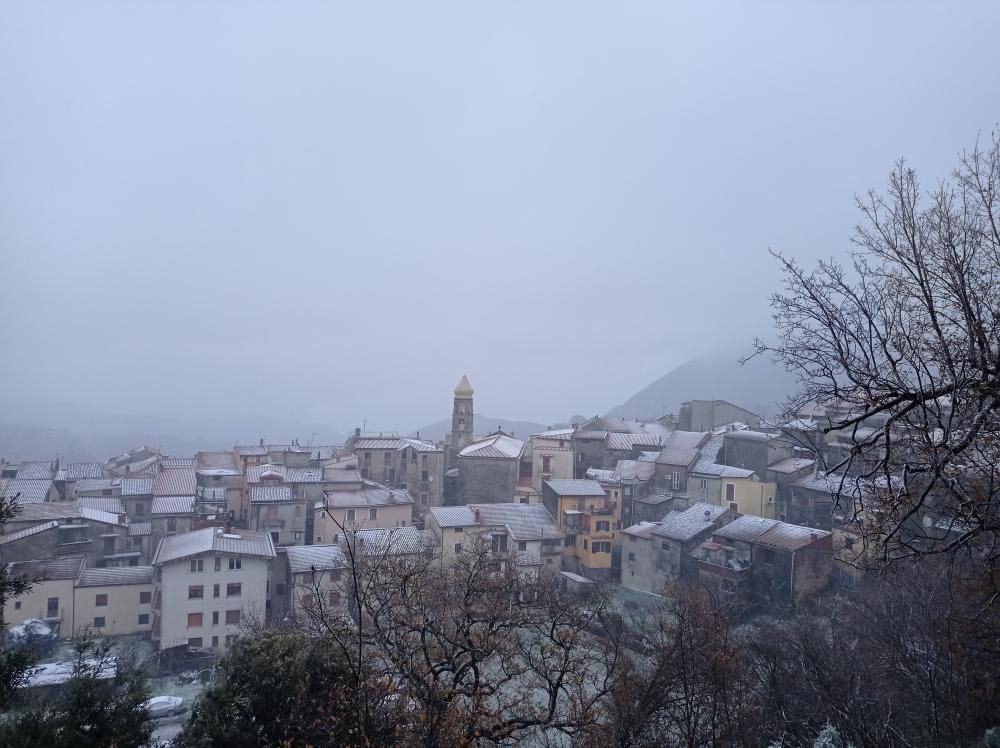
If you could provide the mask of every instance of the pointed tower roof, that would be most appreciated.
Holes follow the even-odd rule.
[[[463,375],[460,381],[454,390],[454,394],[456,397],[469,398],[473,397],[474,391],[466,375]]]

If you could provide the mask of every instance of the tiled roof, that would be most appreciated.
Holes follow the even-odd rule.
[[[430,512],[434,518],[435,522],[441,527],[471,527],[476,525],[477,523],[474,513],[468,506],[443,506],[441,507],[431,507]]]
[[[661,447],[665,442],[665,437],[659,434],[639,433],[629,433],[609,432],[607,439],[607,447],[609,450],[626,451],[631,451],[635,446],[650,447]]]
[[[194,468],[179,468],[162,470],[156,474],[153,484],[153,495],[158,496],[184,496],[191,495],[195,492],[196,484],[196,476]]]
[[[360,541],[363,555],[410,555],[420,553],[434,546],[433,536],[427,531],[408,526],[388,529],[378,528],[363,529],[355,531],[353,535]]]
[[[205,451],[197,453],[196,459],[191,460],[192,466],[199,470],[206,469],[220,469],[239,470],[239,463],[232,451]]]
[[[106,490],[111,491],[120,486],[120,479],[105,478],[97,479],[88,478],[77,481],[75,489],[77,496],[88,493],[101,493]]]
[[[247,481],[251,483],[258,483],[264,480],[279,480],[290,483],[322,483],[322,469],[316,468],[288,468],[283,465],[271,463],[267,463],[262,465],[250,466],[246,472]]]
[[[580,430],[574,433],[573,438],[580,440],[604,440],[608,437],[608,432],[604,430]]]
[[[649,481],[655,476],[655,465],[653,462],[637,460],[619,460],[615,469],[615,473],[620,480],[627,481]]]
[[[581,479],[553,479],[544,482],[558,495],[562,496],[599,497],[607,495],[600,484],[593,480]]]
[[[827,531],[783,522],[779,522],[757,537],[756,542],[763,545],[795,551],[831,534]]]
[[[76,587],[101,587],[106,586],[151,584],[153,580],[154,566],[134,566],[132,567],[104,568],[84,568],[80,573]]]
[[[55,474],[55,464],[51,461],[29,461],[21,464],[18,470],[16,478],[20,479],[52,479]]]
[[[747,429],[742,430],[735,430],[724,434],[727,438],[746,441],[766,442],[777,437],[777,434],[766,433]]]
[[[344,483],[360,483],[362,480],[360,472],[355,469],[329,469],[325,471],[325,482],[333,484]]]
[[[497,433],[471,444],[460,451],[459,456],[463,457],[516,459],[520,457],[524,448],[524,442],[520,440],[502,433]]]
[[[191,457],[163,457],[160,462],[160,467],[163,469],[170,469],[191,468],[195,466],[195,459]]]
[[[713,523],[728,510],[722,506],[701,502],[697,502],[686,510],[669,512],[662,520],[653,532],[654,535],[681,541],[687,541],[693,539],[699,534],[713,527]]]
[[[698,458],[700,444],[709,437],[708,432],[693,432],[677,430],[670,433],[657,459],[657,463],[676,466],[689,466]]]
[[[562,440],[571,439],[575,431],[573,428],[566,428],[562,429],[552,429],[542,432],[531,434],[530,437],[535,438]]]
[[[16,532],[8,534],[0,535],[0,544],[6,544],[18,541],[46,531],[56,529],[59,525],[58,521],[52,520],[20,530]]]
[[[651,538],[654,530],[658,527],[658,523],[652,522],[642,521],[625,529],[623,532],[629,535],[645,539]]]
[[[442,451],[431,442],[410,438],[364,438],[356,440],[353,444],[354,451],[363,450],[400,450],[408,447],[420,452],[435,452]]]
[[[785,474],[791,474],[807,468],[812,468],[815,464],[815,460],[810,458],[793,457],[789,457],[778,461],[768,466],[768,470],[778,473]]]
[[[12,576],[21,577],[32,581],[76,579],[81,572],[85,560],[83,556],[71,556],[62,558],[17,562],[12,563],[7,566],[7,573]]]
[[[168,497],[156,497],[153,499],[151,512],[155,515],[177,515],[194,513],[195,496],[170,496]]]
[[[286,548],[290,571],[294,574],[307,573],[315,569],[319,571],[346,568],[350,564],[342,546],[335,544],[298,546],[290,546]]]
[[[92,462],[79,462],[77,463],[68,463],[63,468],[66,479],[73,481],[83,479],[98,479],[104,477],[104,469],[102,463]]]
[[[251,504],[258,504],[281,503],[292,501],[292,492],[291,485],[254,485],[249,488],[249,495]]]
[[[237,445],[233,448],[242,456],[263,456],[268,454],[268,448],[263,445]]]
[[[160,543],[154,559],[154,566],[205,553],[215,553],[268,558],[274,558],[275,554],[274,547],[269,534],[244,530],[234,530],[229,533],[224,533],[221,528],[209,527],[189,532],[165,537]]]
[[[125,513],[124,505],[120,498],[114,497],[79,497],[76,502],[78,509],[88,509],[111,513],[115,515]]]
[[[142,478],[121,478],[121,496],[145,496],[152,495],[153,489],[153,479],[148,477]]]
[[[132,537],[150,536],[151,532],[151,522],[133,522],[128,525],[128,535]]]
[[[19,477],[8,481],[4,490],[4,496],[8,498],[18,497],[19,504],[45,502],[53,485],[52,479],[23,479]]]
[[[469,505],[469,509],[477,516],[479,526],[506,526],[514,540],[521,541],[562,538],[562,534],[546,508],[541,504],[495,503],[493,504],[477,504]]]

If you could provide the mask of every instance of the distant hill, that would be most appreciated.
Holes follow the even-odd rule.
[[[474,418],[474,433],[479,436],[496,431],[498,427],[506,433],[512,433],[518,438],[524,439],[530,434],[544,431],[548,428],[546,425],[529,422],[511,420],[476,414]],[[446,419],[421,428],[417,431],[421,438],[436,441],[442,440],[451,430],[451,419]]]
[[[735,351],[727,353],[703,357],[686,362],[632,396],[622,404],[610,410],[607,415],[620,417],[653,418],[669,413],[677,413],[681,402],[696,399],[717,399],[726,400],[764,416],[778,414],[783,402],[796,392],[796,383],[793,377],[768,357],[757,357],[742,366],[739,362],[743,352]]]

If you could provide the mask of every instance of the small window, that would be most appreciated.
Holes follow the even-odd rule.
[[[596,523],[596,532],[606,532],[610,530],[610,521],[601,520]]]
[[[192,648],[199,649],[203,647],[203,641],[201,637],[193,637],[188,639],[188,646]]]
[[[457,543],[455,544],[454,545],[454,553],[458,553],[462,552],[463,547],[462,543]]]
[[[201,585],[197,585],[193,586],[189,586],[188,595],[188,599],[202,599],[204,596],[204,587]]]
[[[633,562],[635,561],[635,554],[630,552],[629,554],[628,552],[628,561]]]
[[[229,558],[229,570],[238,570],[242,568],[242,558]]]
[[[193,573],[200,572],[204,572],[204,563],[203,559],[192,559],[190,562],[190,571]]]
[[[421,481],[426,482],[430,481],[429,480],[429,471],[427,470],[422,470],[421,475]]]
[[[369,511],[369,519],[372,520],[376,520],[377,518],[377,509],[372,507]]]
[[[226,612],[225,621],[227,625],[235,625],[240,623],[241,617],[241,611],[238,609],[234,610],[227,610]]]
[[[140,591],[139,596],[139,600],[140,604],[149,604],[151,601],[151,591]]]
[[[213,611],[212,614],[212,624],[214,625],[218,625],[220,620],[219,613],[218,611]]]
[[[220,597],[220,585],[218,584],[214,584],[213,587],[213,598],[217,598]]]
[[[176,532],[177,526],[176,518],[171,517],[167,519],[167,532]]]
[[[228,583],[227,586],[227,597],[237,597],[241,596],[241,583]]]
[[[95,617],[94,620],[93,627],[98,629],[105,627],[106,623],[105,617]]]
[[[21,608],[21,601],[17,600],[16,602],[15,600],[15,610],[20,610]]]
[[[95,607],[106,607],[108,604],[108,594],[96,594]]]
[[[667,541],[662,541],[661,544],[661,549],[666,550],[670,550],[671,548],[670,543]]]
[[[583,547],[585,551],[588,547],[588,541],[585,537],[583,540]]]
[[[150,621],[150,614],[146,613],[138,614],[138,625],[148,625]]]
[[[212,636],[211,640],[213,648],[217,648],[219,644],[219,640],[218,636]]]
[[[421,493],[420,496],[420,503],[425,506],[428,502],[428,494],[426,493]]]
[[[140,503],[135,503],[135,516],[143,516],[145,512],[145,508],[144,504]]]
[[[187,627],[201,627],[203,624],[203,615],[200,611],[195,613],[189,613],[187,617]]]
[[[353,509],[347,509],[345,518],[346,522],[356,522],[356,511]]]
[[[527,545],[526,541],[518,541],[517,545],[518,551],[526,551],[527,547]]]
[[[221,557],[216,556],[214,560],[214,568],[216,572],[221,571],[222,567],[222,561]]]

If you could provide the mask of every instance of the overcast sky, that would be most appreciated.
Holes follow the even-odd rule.
[[[544,422],[606,410],[691,356],[746,343],[771,329],[766,298],[779,279],[768,246],[807,260],[845,253],[856,216],[853,195],[884,183],[895,158],[905,154],[930,185],[954,167],[957,153],[1000,120],[1000,3],[583,3],[250,3],[6,2],[0,5],[0,390],[6,399],[53,399],[130,413],[223,416],[257,410],[350,427],[367,417],[368,427],[410,429],[449,415],[451,390],[464,371],[476,386],[479,412]]]

